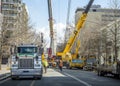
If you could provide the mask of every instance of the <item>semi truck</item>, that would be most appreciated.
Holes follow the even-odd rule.
[[[14,52],[11,58],[11,77],[12,79],[25,78],[37,78],[41,79],[42,77],[43,70],[42,63],[41,54],[39,53],[40,51],[39,52],[40,48],[36,45],[30,44],[31,45],[27,44],[29,45],[23,44],[21,45],[20,45],[14,48]]]

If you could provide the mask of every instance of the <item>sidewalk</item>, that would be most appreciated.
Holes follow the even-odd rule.
[[[43,77],[67,77],[61,73],[60,73],[57,71],[51,68],[48,68],[47,71],[47,73],[44,73],[43,71]],[[10,75],[10,70],[7,70],[7,66],[6,65],[2,65],[1,69],[2,68],[0,71],[0,81],[5,79],[9,77],[10,77],[11,73]]]
[[[46,77],[64,77],[66,76],[62,74],[55,70],[51,68],[48,68],[47,71],[47,73],[43,73],[43,76]]]
[[[8,68],[7,65],[1,65],[0,76],[0,80],[1,80],[10,76],[10,70],[6,69]]]

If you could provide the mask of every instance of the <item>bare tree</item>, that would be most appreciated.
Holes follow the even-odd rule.
[[[113,8],[113,14],[114,12],[113,16],[114,15],[113,19],[115,22],[112,28],[110,29],[113,36],[112,39],[114,47],[113,49],[114,51],[114,60],[116,63],[118,56],[118,44],[120,40],[119,38],[120,32],[120,25],[118,22],[117,24],[117,19],[120,12],[120,2],[119,4],[120,0],[110,0],[111,8],[112,10]]]

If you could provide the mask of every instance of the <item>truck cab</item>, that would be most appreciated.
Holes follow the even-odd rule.
[[[12,79],[21,78],[40,78],[41,80],[43,71],[42,63],[41,54],[39,53],[40,51],[39,52],[40,48],[38,46],[34,45],[21,45],[16,47],[15,48],[15,52],[13,56],[12,54],[11,63],[11,77]]]

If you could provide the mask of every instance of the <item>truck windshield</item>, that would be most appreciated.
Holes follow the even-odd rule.
[[[37,53],[37,47],[18,47],[18,53]]]
[[[87,58],[87,63],[93,63],[97,60],[94,58],[89,58],[88,60]]]

